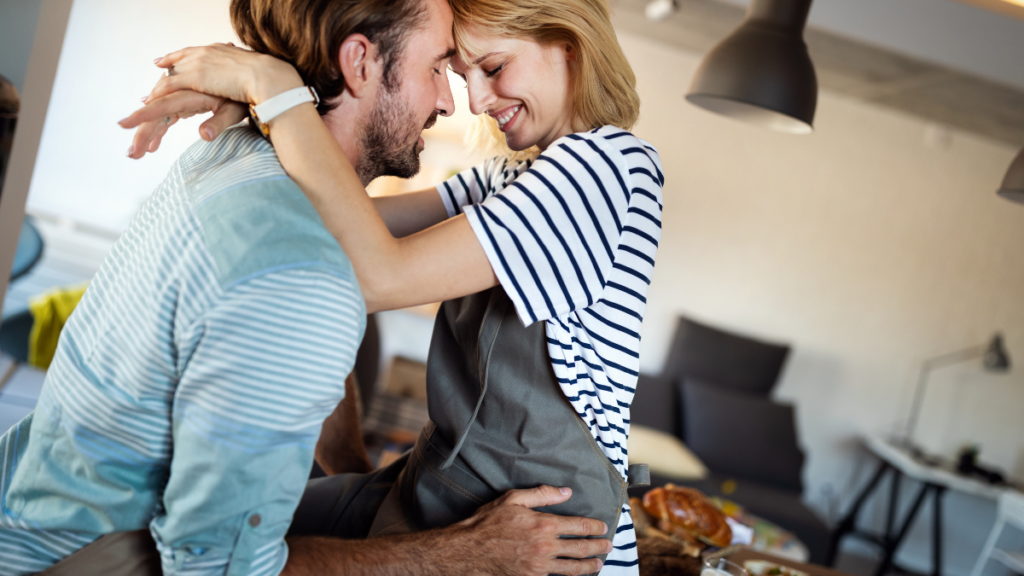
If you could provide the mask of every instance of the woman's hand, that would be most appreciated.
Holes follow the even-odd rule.
[[[148,104],[118,123],[125,129],[138,128],[127,156],[134,159],[142,158],[146,152],[156,152],[166,131],[180,119],[211,111],[215,114],[200,126],[200,136],[207,141],[212,141],[226,129],[247,117],[247,109],[245,105],[222,98],[188,90],[181,90],[158,99],[150,99]]]
[[[187,48],[174,52],[155,61],[157,67],[168,69],[168,75],[161,78],[145,102],[150,102],[180,90],[190,90],[249,104],[257,104],[291,89],[303,86],[303,80],[291,65],[274,57],[239,48],[229,44],[214,44],[208,46]]]

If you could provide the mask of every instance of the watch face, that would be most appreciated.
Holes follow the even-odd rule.
[[[254,105],[250,104],[249,109],[250,122],[259,129],[259,130],[264,137],[269,138],[269,125],[260,121]]]

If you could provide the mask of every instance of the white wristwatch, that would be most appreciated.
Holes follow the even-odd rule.
[[[265,101],[258,105],[250,105],[250,115],[265,137],[270,137],[269,122],[287,110],[304,103],[311,102],[315,107],[319,105],[320,99],[314,88],[310,86],[303,86],[284,92]]]

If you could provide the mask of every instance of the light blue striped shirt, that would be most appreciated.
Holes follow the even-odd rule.
[[[249,128],[236,126],[213,143],[198,142],[182,156],[112,250],[65,329],[35,412],[0,438],[0,576],[41,571],[105,533],[150,528],[161,554],[165,574],[277,575],[288,559],[285,535],[305,485],[322,422],[344,396],[344,377],[350,372],[365,326],[365,306],[349,261],[298,187],[286,176],[271,146]]]

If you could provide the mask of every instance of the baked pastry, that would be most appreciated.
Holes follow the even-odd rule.
[[[645,494],[642,502],[644,510],[658,521],[657,528],[682,539],[687,535],[718,547],[726,547],[731,543],[732,533],[725,516],[710,500],[697,490],[666,483],[665,488],[654,488]]]

